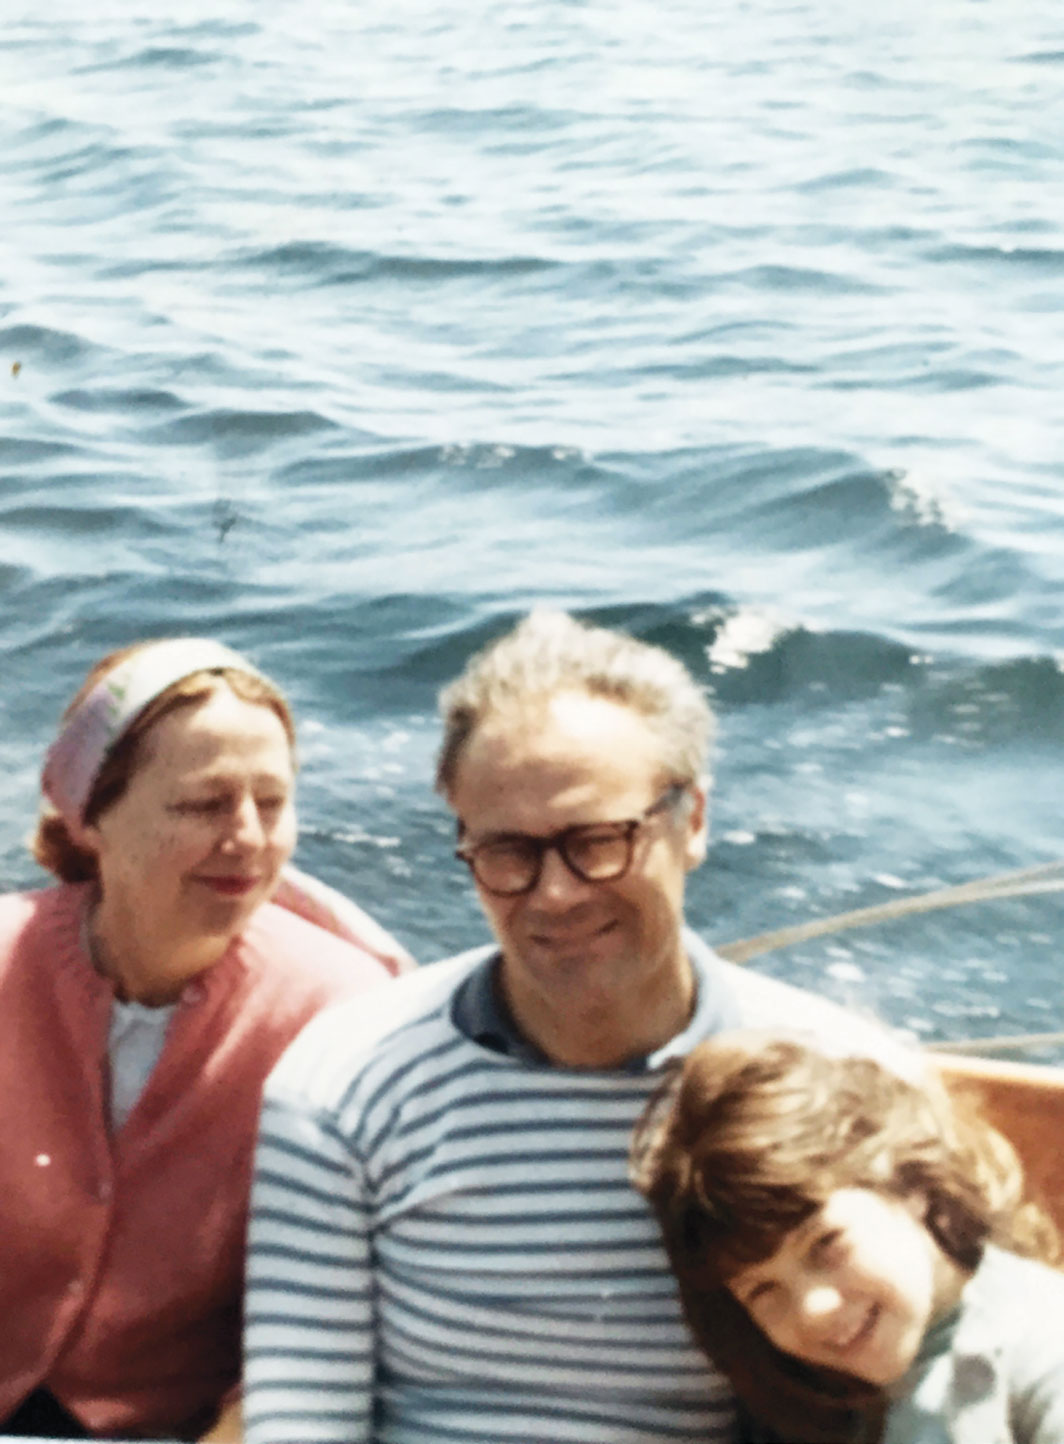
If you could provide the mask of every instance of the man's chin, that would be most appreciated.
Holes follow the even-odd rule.
[[[520,954],[528,971],[548,976],[561,975],[585,981],[590,987],[617,987],[626,971],[626,954],[617,924],[607,924],[600,928],[569,937],[535,935],[523,940]]]

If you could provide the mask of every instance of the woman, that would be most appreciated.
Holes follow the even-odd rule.
[[[43,771],[46,804],[34,843],[35,857],[61,880],[58,888],[0,898],[0,1186],[5,1205],[0,1241],[0,1301],[5,1333],[0,1365],[0,1433],[194,1438],[211,1426],[238,1383],[244,1228],[253,1143],[262,1081],[288,1042],[320,1007],[381,981],[404,965],[405,955],[373,922],[329,890],[283,871],[295,842],[293,725],[286,703],[273,685],[237,654],[209,640],[179,639],[138,645],[99,662],[69,708]]]

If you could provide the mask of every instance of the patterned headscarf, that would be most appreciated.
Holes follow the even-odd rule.
[[[266,681],[259,670],[233,650],[212,639],[176,637],[142,646],[106,673],[72,711],[47,754],[42,774],[42,793],[67,823],[80,823],[99,773],[111,750],[145,708],[171,686],[196,672],[232,669]],[[283,871],[273,902],[369,952],[395,973],[407,970],[413,962],[406,950],[358,906],[328,885],[288,865]]]

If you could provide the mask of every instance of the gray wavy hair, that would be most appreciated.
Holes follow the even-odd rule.
[[[716,722],[703,692],[685,666],[668,652],[619,632],[581,622],[564,612],[543,608],[532,611],[514,629],[471,658],[462,674],[440,693],[439,704],[445,730],[437,760],[436,787],[445,797],[451,795],[462,754],[473,733],[486,718],[507,710],[543,704],[564,692],[581,692],[631,708],[643,717],[660,739],[662,767],[672,781],[697,784],[705,775]]]

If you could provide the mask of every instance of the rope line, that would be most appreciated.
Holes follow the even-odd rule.
[[[902,898],[779,929],[718,946],[715,951],[730,961],[742,964],[755,957],[812,939],[848,930],[966,904],[1064,891],[1064,861],[1058,861]],[[1031,1048],[1064,1044],[1064,1031],[934,1043],[930,1045],[937,1051],[1021,1052]]]

